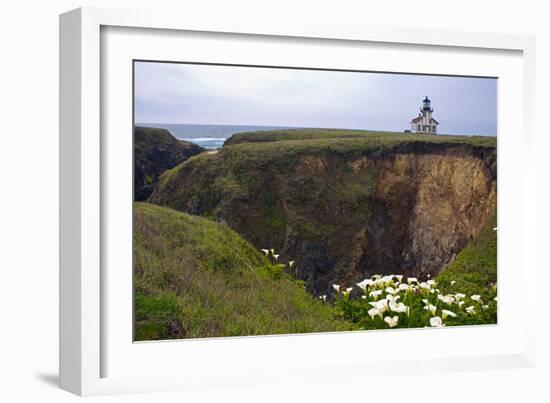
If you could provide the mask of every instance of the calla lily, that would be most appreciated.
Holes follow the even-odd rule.
[[[456,300],[459,301],[465,298],[466,296],[465,294],[461,293],[455,293],[455,295],[454,295]]]
[[[261,249],[262,252],[266,255],[268,255],[270,251],[267,249]]]
[[[374,308],[369,309],[368,313],[372,320],[373,319],[375,318],[375,316],[379,316],[382,320],[382,312],[381,312],[377,309],[373,307]]]
[[[430,319],[430,326],[435,327],[443,327],[444,325],[441,318],[439,316],[435,316],[431,318]]]
[[[340,288],[341,286],[337,284],[333,284],[332,286],[335,291],[336,289],[336,292],[340,292]]]
[[[319,300],[320,299],[324,301],[326,301],[327,297],[326,295],[321,295],[323,296],[319,296]]]
[[[411,287],[407,284],[403,283],[398,286],[398,290],[402,291],[406,291],[410,289]]]
[[[398,313],[407,313],[408,311],[408,307],[403,303],[397,303],[393,301],[390,301],[389,303],[389,307],[391,311]]]
[[[373,290],[375,291],[371,291],[369,294],[370,297],[376,299],[383,293],[383,290]]]
[[[392,294],[393,295],[399,292],[400,291],[396,289],[390,286],[391,287],[387,287],[385,290],[388,294]]]
[[[466,312],[472,315],[475,314],[475,308],[474,306],[470,306],[465,309]]]
[[[293,260],[288,262],[289,267],[292,267],[294,265],[295,261]]]
[[[425,282],[422,282],[419,284],[420,288],[429,290],[431,288],[429,284]]]
[[[498,296],[495,296],[494,299],[494,301],[498,302]]]
[[[397,326],[398,322],[398,316],[394,316],[392,317],[386,316],[384,319],[384,320],[388,325],[391,329],[392,328],[396,326]]]
[[[409,277],[407,280],[407,281],[409,284],[414,283],[418,283],[418,279],[414,277]]]
[[[384,312],[388,309],[387,302],[388,304],[388,300],[384,298],[378,301],[370,302],[368,303],[382,313]]]
[[[437,308],[437,307],[431,304],[429,304],[425,306],[424,309],[430,311],[431,314],[434,315],[435,315]]]
[[[437,284],[435,280],[427,280],[426,283],[431,286],[431,287],[436,285]]]
[[[451,283],[451,286],[457,283],[456,282],[454,279],[453,281],[451,281],[450,285]]]
[[[397,295],[388,294],[387,296],[386,294],[386,299],[390,302],[396,302],[400,297],[401,296]]]
[[[466,302],[462,301],[460,301],[459,300],[458,305],[460,309],[464,304]]]
[[[441,312],[442,312],[442,318],[445,319],[449,316],[454,317],[458,316],[453,312],[448,310],[443,309]]]
[[[275,250],[274,249],[270,249],[271,254],[274,254],[275,252]]]
[[[453,296],[449,295],[443,295],[439,294],[437,297],[438,299],[446,304],[451,304],[455,302],[455,298]]]
[[[401,282],[403,278],[403,275],[395,275],[396,279],[397,277],[398,282]]]
[[[479,295],[473,295],[470,297],[473,301],[478,302],[481,300],[481,296]]]
[[[365,292],[368,287],[373,284],[373,281],[370,279],[366,279],[357,284],[357,286],[363,290]]]
[[[274,259],[277,260],[280,255],[278,254],[273,254]]]
[[[348,287],[347,289],[346,287],[346,290],[342,292],[343,296],[347,297],[353,289],[352,287]]]

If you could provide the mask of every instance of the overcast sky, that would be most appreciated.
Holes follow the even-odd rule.
[[[439,133],[496,135],[497,109],[497,79],[390,74],[323,71],[143,62],[135,62],[135,123],[176,123],[348,128],[399,131],[410,128],[409,120],[417,115],[423,98],[427,95],[432,101],[435,119],[439,121]]]

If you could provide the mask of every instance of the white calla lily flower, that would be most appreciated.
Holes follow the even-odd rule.
[[[332,286],[335,291],[336,289],[336,292],[340,292],[340,288],[341,286],[337,284],[333,284]]]
[[[366,279],[356,284],[357,286],[365,292],[367,288],[373,284],[373,281],[369,279]]]
[[[433,327],[443,327],[444,325],[441,318],[439,316],[435,316],[431,318],[430,319],[430,326]]]
[[[386,316],[384,319],[385,323],[386,322],[390,328],[392,328],[398,325],[398,317],[397,315],[392,317]]]
[[[403,291],[407,291],[411,288],[408,284],[402,283],[398,286],[398,290]]]
[[[353,289],[352,287],[349,287],[345,289],[342,293],[343,296],[345,297],[349,296],[349,295]]]
[[[452,311],[443,309],[441,312],[442,314],[442,318],[445,319],[449,316],[454,317],[458,316],[453,312]]]
[[[400,296],[398,295],[397,295],[388,294],[387,296],[386,294],[386,299],[390,302],[396,302],[399,298],[400,300]]]
[[[478,302],[481,300],[481,296],[479,295],[473,295],[470,297],[473,301]]]
[[[408,307],[403,303],[397,303],[393,301],[390,301],[389,303],[389,307],[391,311],[398,313],[407,313],[408,311]]]
[[[418,279],[414,277],[409,277],[407,280],[407,281],[409,284],[414,283],[418,283]]]
[[[369,308],[368,315],[372,318],[370,319],[374,319],[376,317],[374,316],[379,316],[382,320],[382,312],[379,311],[379,310],[374,307],[370,309]]]
[[[475,308],[474,306],[470,306],[466,308],[465,311],[471,315],[475,314]]]
[[[386,311],[388,308],[388,300],[384,298],[385,299],[377,300],[379,301],[370,302],[368,303],[382,313]]]
[[[455,298],[453,296],[449,295],[443,295],[439,294],[437,297],[438,299],[446,304],[452,304],[455,302]]]
[[[373,290],[375,291],[371,291],[369,294],[370,297],[376,299],[381,295],[382,295],[383,291],[384,290]]]
[[[432,304],[429,304],[425,306],[424,309],[429,311],[432,315],[436,315],[435,314],[437,310],[437,308],[436,306]]]

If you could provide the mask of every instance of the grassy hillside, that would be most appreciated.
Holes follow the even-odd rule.
[[[391,132],[360,130],[338,129],[321,129],[310,128],[306,129],[288,129],[280,130],[238,133],[226,140],[224,146],[245,143],[257,143],[287,141],[332,139],[332,140],[345,139],[355,139],[368,140],[372,144],[387,144],[417,141],[435,143],[458,143],[476,146],[496,147],[496,137],[478,136],[459,136],[415,134],[399,132]]]
[[[135,340],[142,340],[226,336],[294,333],[345,330],[351,328],[348,323],[335,319],[333,310],[307,293],[303,285],[281,272],[281,268],[270,263],[264,256],[227,226],[205,219],[146,203],[134,203],[134,240]]]
[[[203,151],[203,148],[190,142],[180,141],[170,134],[170,132],[164,129],[144,127],[135,127],[134,132],[134,196],[137,201],[144,200],[149,196],[157,180],[158,176],[166,170],[175,166],[184,161],[188,158]]]
[[[487,221],[482,230],[473,242],[469,244],[458,254],[457,258],[438,275],[437,279],[442,289],[452,289],[451,282],[456,280],[456,285],[468,293],[480,295],[486,299],[490,299],[496,295],[494,288],[497,282],[497,233],[493,230],[496,226],[496,215],[492,215]]]

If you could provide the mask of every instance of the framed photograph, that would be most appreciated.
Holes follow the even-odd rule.
[[[534,39],[525,36],[332,25],[328,24],[294,26],[254,22],[244,27],[152,12],[85,8],[61,15],[60,268],[60,384],[65,390],[85,395],[289,382],[297,375],[313,380],[330,377],[369,376],[382,365],[392,373],[432,372],[533,366],[534,336],[525,304],[535,303],[533,292],[518,305],[513,286],[534,276],[534,189],[529,180],[535,169],[530,155],[533,145]]]

